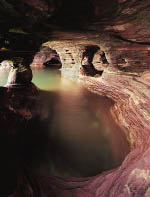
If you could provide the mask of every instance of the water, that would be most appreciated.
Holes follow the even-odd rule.
[[[33,82],[41,89],[38,99],[37,106],[35,110],[36,117],[38,113],[38,121],[34,124],[29,124],[29,129],[35,132],[34,135],[23,137],[23,151],[25,152],[27,165],[31,166],[32,170],[46,176],[55,175],[53,176],[66,177],[70,176],[77,177],[85,177],[97,175],[103,171],[111,169],[119,166],[129,151],[129,147],[122,130],[114,121],[109,110],[113,106],[113,102],[109,99],[105,97],[101,97],[88,91],[77,84],[65,79],[61,79],[59,71],[53,70],[33,70]],[[6,84],[6,72],[0,79],[0,85]]]
[[[37,70],[39,69],[36,69],[32,70],[33,74],[33,78],[32,82],[36,84],[40,89],[46,90],[50,90],[57,89],[58,85],[59,87],[60,76],[60,72],[57,70],[43,69]],[[0,69],[0,86],[2,86],[6,85],[9,72],[9,70],[7,69]]]
[[[4,69],[1,70],[0,68],[0,86],[2,86],[6,85],[9,72],[8,70],[2,70]]]
[[[59,88],[61,85],[60,76],[60,72],[58,70],[52,69],[53,70],[49,69],[45,69],[37,70],[39,69],[35,69],[31,71],[33,72],[33,78],[32,82],[36,84],[36,86],[40,88],[40,89],[47,90],[55,90],[59,89]]]

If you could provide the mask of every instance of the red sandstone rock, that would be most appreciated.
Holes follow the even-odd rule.
[[[139,0],[118,0],[120,6],[115,18],[111,21],[106,19],[102,21],[95,20],[88,29],[95,30],[94,34],[90,32],[80,33],[54,32],[55,39],[45,45],[57,51],[60,57],[62,64],[62,74],[71,78],[77,80],[90,90],[102,95],[112,98],[115,102],[112,112],[117,123],[121,125],[131,146],[131,151],[126,158],[120,167],[90,178],[73,178],[63,179],[55,177],[38,177],[38,175],[34,175],[34,179],[38,184],[42,197],[48,197],[52,196],[61,197],[67,197],[74,196],[79,197],[83,196],[98,197],[104,197],[108,196],[113,197],[150,197],[150,169],[149,165],[150,161],[150,154],[149,150],[150,140],[149,138],[150,134],[150,94],[149,90],[150,84],[150,73],[149,68],[150,60],[149,55],[150,46],[149,14],[150,4],[149,0],[137,1]],[[99,65],[97,61],[94,64],[104,70],[102,76],[97,78],[89,76],[83,76],[80,72],[83,51],[84,51],[87,45],[97,45],[105,53],[108,63],[107,67]],[[14,197],[30,196],[34,196],[33,191],[27,183],[26,177],[22,173],[18,180],[18,186]],[[94,14],[99,18],[99,13],[100,7],[95,4]],[[23,188],[28,192],[23,193]]]
[[[131,146],[131,152],[129,153],[120,167],[111,171],[105,172],[95,177],[87,178],[75,178],[61,179],[54,177],[41,177],[35,176],[41,189],[42,196],[61,196],[68,197],[72,195],[79,196],[87,196],[100,197],[111,196],[122,197],[133,196],[140,197],[144,196],[146,197],[150,195],[149,184],[149,175],[150,171],[149,162],[149,145],[150,141],[149,136],[150,130],[149,125],[150,121],[149,112],[149,94],[150,96],[149,87],[150,77],[149,66],[149,47],[146,43],[140,44],[123,40],[112,37],[108,34],[104,35],[99,35],[89,39],[92,35],[82,34],[82,39],[78,39],[71,42],[64,38],[61,45],[59,41],[54,41],[44,44],[47,46],[57,51],[63,64],[63,75],[73,78],[72,76],[68,75],[68,68],[71,74],[76,71],[76,77],[83,85],[92,91],[101,95],[104,95],[111,98],[116,102],[112,110],[113,115],[117,123],[122,127]],[[88,76],[83,76],[78,70],[81,66],[82,54],[85,48],[89,44],[98,46],[105,52],[108,63],[107,67],[103,67],[104,71],[101,77],[96,78]],[[67,65],[65,62],[66,51],[70,53],[74,58],[75,64]],[[69,35],[73,37],[73,33]]]
[[[40,189],[41,196],[46,197],[52,196],[63,197],[69,197],[72,195],[79,196],[90,196],[97,197],[114,196],[118,197],[135,196],[140,197],[145,196],[149,196],[149,175],[150,171],[149,164],[149,145],[150,141],[149,136],[150,131],[149,124],[150,119],[149,116],[149,77],[150,75],[147,64],[148,58],[146,50],[148,50],[147,46],[143,46],[136,44],[131,44],[124,42],[118,43],[111,40],[106,42],[101,40],[100,37],[93,40],[76,40],[75,43],[64,40],[63,45],[56,41],[44,44],[56,50],[60,56],[63,66],[63,74],[68,76],[68,68],[70,72],[75,71],[78,79],[85,87],[98,94],[106,96],[113,99],[115,102],[112,113],[116,121],[123,129],[130,144],[131,151],[127,156],[120,167],[105,172],[94,177],[84,178],[63,178],[40,176],[37,174],[33,175]],[[104,70],[102,76],[97,78],[88,76],[84,76],[78,71],[78,67],[74,64],[69,68],[63,59],[67,52],[71,53],[74,58],[75,62],[82,59],[82,54],[84,51],[86,45],[94,45],[100,43],[98,46],[105,52],[109,65]],[[21,184],[19,180],[18,184],[18,188],[16,191],[15,197],[19,197],[23,194],[20,188],[26,186]],[[126,65],[126,61],[120,62],[118,55],[122,58],[122,54],[124,54],[124,60],[128,59],[129,65]],[[145,50],[142,52],[145,61],[137,59],[141,53],[141,48]],[[106,49],[108,42],[113,52]],[[133,62],[138,60],[142,63],[134,64]],[[81,62],[77,65],[81,67]],[[24,181],[24,177],[22,176],[22,182]],[[26,190],[30,191],[30,187]]]

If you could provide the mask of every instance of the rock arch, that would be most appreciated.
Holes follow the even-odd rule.
[[[54,50],[48,47],[42,47],[39,52],[36,53],[33,59],[33,61],[31,65],[29,65],[33,68],[43,68],[47,67],[52,68],[59,68],[57,69],[61,68],[62,65],[61,62],[60,58],[57,52],[55,51],[57,50]]]
[[[108,66],[108,62],[105,55],[105,52],[100,49],[101,47],[93,42],[91,44],[89,41],[85,41],[85,43],[79,43],[82,41],[73,41],[73,42],[69,40],[62,40],[58,41],[53,41],[45,43],[42,45],[50,48],[53,50],[57,51],[58,55],[59,53],[60,60],[62,64],[62,76],[67,77],[68,77],[74,80],[78,79],[80,75],[85,75],[94,77],[95,76],[101,76],[103,72],[104,68]],[[102,67],[98,68],[99,63],[101,63]],[[99,61],[101,60],[102,62],[96,62],[99,57]]]

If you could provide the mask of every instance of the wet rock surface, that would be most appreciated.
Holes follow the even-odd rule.
[[[46,39],[51,41],[43,45],[57,51],[62,64],[62,75],[78,81],[91,90],[101,95],[105,95],[111,98],[115,101],[115,105],[112,111],[115,118],[118,123],[123,128],[131,147],[131,151],[119,168],[108,171],[94,177],[86,178],[75,178],[61,179],[57,177],[33,177],[39,185],[35,191],[32,190],[28,179],[24,176],[24,172],[21,172],[18,181],[18,186],[16,192],[15,197],[21,197],[23,193],[26,197],[35,195],[65,197],[73,195],[77,196],[89,196],[98,197],[113,196],[122,197],[131,196],[140,197],[144,196],[146,197],[150,196],[149,181],[150,168],[149,147],[150,142],[149,137],[149,125],[150,121],[149,114],[149,92],[150,80],[149,65],[150,61],[149,24],[149,0],[137,1],[139,0],[124,0],[112,1],[107,12],[107,5],[96,1],[88,2],[88,6],[84,9],[84,1],[80,3],[79,15],[74,11],[73,17],[66,18],[73,8],[76,3],[72,4],[72,9],[67,9],[67,0],[63,5],[63,1],[57,4],[54,1],[48,9],[47,1],[35,1],[19,3],[16,5],[23,10],[23,14],[28,13],[27,18],[27,22],[24,29],[29,29],[36,32],[39,27],[36,22],[40,19],[44,23],[43,17],[41,10],[49,17],[47,13],[53,14],[58,9],[62,9],[55,20],[52,16],[52,24],[50,29],[54,30]],[[98,46],[101,51],[95,51],[92,61],[95,70],[102,71],[102,75],[85,76],[85,72],[81,72],[82,68],[83,53],[89,45]],[[11,25],[11,15],[15,18],[20,18],[14,9],[5,9],[6,13],[1,15],[1,24],[7,24],[3,29],[3,31],[12,27],[16,26],[16,24]],[[1,51],[1,60],[5,60],[5,57],[11,56],[22,57],[19,53]],[[4,41],[11,40],[4,36],[1,40],[1,48],[3,48]],[[8,94],[8,89],[0,88],[1,93],[5,95]],[[76,29],[76,31],[63,31],[64,26],[67,29]],[[10,1],[3,1],[6,5],[10,8]],[[34,24],[29,21],[32,16],[34,19]],[[35,54],[38,47],[31,51]],[[88,8],[90,8],[90,12],[86,15]],[[2,99],[4,104],[8,99]],[[29,65],[33,56],[33,53],[28,64]],[[17,23],[22,26],[18,19]],[[59,24],[61,27],[54,27]],[[24,186],[24,191],[21,190]]]

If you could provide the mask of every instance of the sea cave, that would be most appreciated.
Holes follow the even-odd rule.
[[[150,0],[144,0],[75,0],[15,0],[2,0],[0,6],[0,117],[0,151],[1,155],[0,170],[0,197],[7,197],[140,197],[150,197],[150,155],[149,151],[150,141],[150,73],[149,69],[150,57]]]

